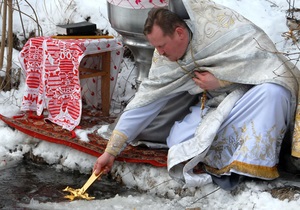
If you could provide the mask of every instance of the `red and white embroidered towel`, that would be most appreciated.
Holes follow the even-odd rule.
[[[31,38],[24,46],[19,56],[20,63],[26,75],[26,81],[24,94],[21,106],[21,111],[36,111],[37,115],[41,115],[46,108],[48,111],[48,119],[52,122],[57,124],[70,131],[74,129],[80,122],[82,105],[81,89],[78,67],[84,55],[110,51],[111,53],[111,83],[111,88],[114,87],[120,64],[123,54],[123,47],[122,43],[115,39],[108,39],[104,38],[98,39],[56,39],[49,37],[38,37],[36,38]],[[100,101],[97,99],[93,100],[90,98],[100,96],[93,94],[99,90],[89,89],[85,93],[89,101]],[[100,87],[97,83],[101,81],[92,77],[87,84],[91,83],[90,87]],[[97,104],[91,104],[94,106]]]

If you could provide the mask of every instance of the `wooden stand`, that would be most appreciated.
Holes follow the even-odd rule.
[[[102,111],[104,116],[109,116],[110,104],[110,67],[111,53],[109,50],[108,52],[104,52],[95,54],[86,55],[85,57],[93,57],[93,56],[97,57],[101,57],[101,62],[98,63],[97,68],[98,69],[93,69],[81,67],[79,67],[79,75],[80,79],[84,79],[101,76],[101,99]]]

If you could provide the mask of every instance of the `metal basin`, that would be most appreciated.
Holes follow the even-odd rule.
[[[143,33],[144,24],[149,12],[152,9],[134,9],[117,6],[107,2],[108,10],[108,17],[112,27],[120,34],[122,35],[124,45],[127,45],[133,54],[136,64],[138,74],[137,81],[139,83],[146,77],[148,76],[149,71],[151,64],[154,49],[147,40]]]

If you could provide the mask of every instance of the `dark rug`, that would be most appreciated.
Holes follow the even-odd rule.
[[[45,116],[38,116],[31,112],[27,112],[23,114],[11,118],[0,115],[0,119],[4,121],[7,125],[35,138],[58,144],[62,144],[88,154],[98,157],[104,152],[107,142],[107,140],[103,138],[95,132],[88,135],[89,142],[85,142],[79,139],[74,132],[71,132],[49,121],[45,120]],[[121,161],[137,163],[145,163],[160,167],[165,167],[167,164],[167,150],[163,149],[152,149],[140,146],[135,147],[130,145],[125,148],[116,160]],[[116,117],[106,117],[102,115],[101,111],[94,111],[84,110],[82,115],[79,129],[87,129],[97,125],[113,123]]]

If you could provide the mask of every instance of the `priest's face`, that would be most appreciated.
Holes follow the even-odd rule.
[[[151,45],[155,47],[160,55],[166,56],[170,61],[176,61],[182,58],[185,53],[188,46],[189,39],[189,35],[187,30],[181,27],[177,27],[174,32],[172,36],[164,35],[164,34],[160,27],[156,25],[154,25],[152,29],[152,32],[147,35],[147,38]]]

